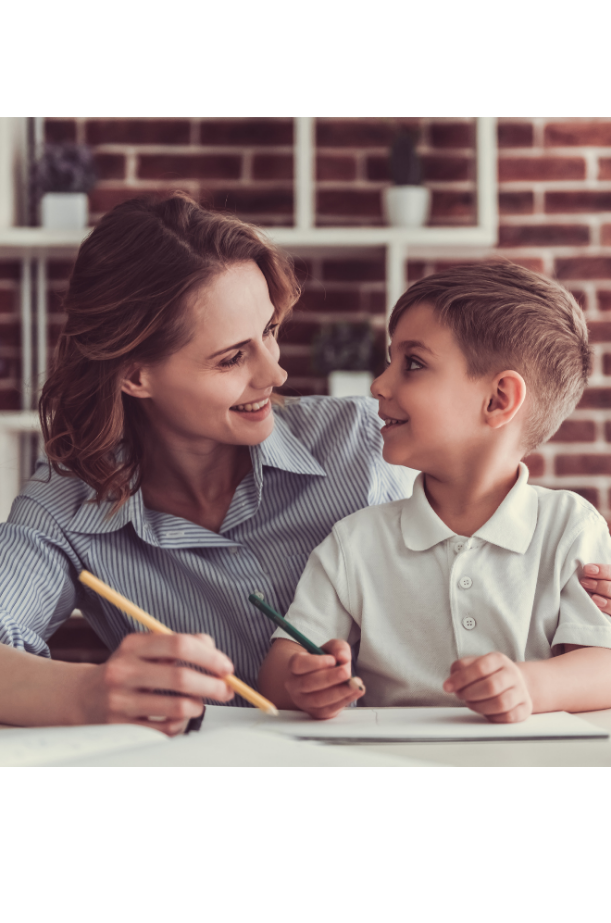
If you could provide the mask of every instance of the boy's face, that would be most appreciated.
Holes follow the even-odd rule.
[[[380,402],[379,415],[385,422],[382,432],[384,442],[383,457],[387,462],[441,475],[445,472],[457,474],[461,461],[467,464],[477,455],[485,435],[484,412],[490,397],[490,381],[487,376],[474,380],[468,376],[466,360],[451,331],[438,323],[433,308],[426,304],[419,304],[406,310],[396,327],[390,348],[390,365],[374,382],[370,391]]]

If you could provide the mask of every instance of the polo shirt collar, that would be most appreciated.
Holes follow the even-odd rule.
[[[529,547],[537,523],[538,511],[538,501],[536,491],[528,483],[529,469],[521,462],[517,481],[491,518],[474,533],[472,537],[494,544],[507,550],[523,554]],[[424,488],[424,477],[421,472],[416,479],[412,496],[404,503],[401,515],[401,529],[406,546],[412,551],[424,551],[443,541],[456,535],[437,515],[428,501]]]
[[[264,465],[277,468],[281,470],[296,474],[327,477],[324,469],[299,439],[292,432],[283,417],[281,408],[274,411],[275,425],[271,434],[264,442],[251,447],[251,456],[255,473]]]
[[[537,524],[538,512],[538,500],[536,490],[528,484],[529,471],[526,465],[520,461],[517,481],[493,515],[473,536],[510,551],[525,554],[530,544]]]

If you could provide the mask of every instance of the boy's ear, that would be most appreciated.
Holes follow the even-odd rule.
[[[147,398],[152,396],[148,386],[146,370],[141,367],[131,366],[126,372],[124,376],[121,380],[121,390],[125,393],[133,397],[140,398]]]
[[[495,429],[506,425],[513,419],[520,409],[526,397],[526,385],[521,375],[513,370],[506,370],[496,376],[492,382],[487,405],[484,410],[486,424]]]

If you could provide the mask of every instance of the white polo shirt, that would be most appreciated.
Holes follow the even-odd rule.
[[[435,514],[426,497],[422,474],[416,479],[412,497],[361,510],[338,522],[329,536],[312,552],[286,618],[319,646],[334,637],[359,645],[357,670],[368,690],[359,704],[373,706],[459,705],[459,700],[441,689],[454,660],[499,650],[514,661],[541,660],[562,652],[563,643],[611,648],[611,619],[599,610],[579,583],[578,571],[585,563],[611,560],[611,540],[607,524],[594,507],[572,492],[528,485],[528,469],[521,463],[517,482],[494,514],[471,538],[457,535]],[[272,637],[289,637],[279,628]]]

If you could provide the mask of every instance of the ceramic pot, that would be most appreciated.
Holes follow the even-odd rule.
[[[359,396],[366,396],[371,397],[370,387],[373,381],[373,374],[367,371],[332,371],[328,377],[328,392],[330,396],[336,397]]]
[[[85,229],[88,224],[88,198],[86,193],[79,192],[75,193],[68,192],[60,193],[45,193],[41,199],[41,226],[50,229]]]
[[[430,204],[430,190],[425,186],[391,186],[384,189],[383,194],[384,215],[388,225],[396,227],[419,227],[426,224],[429,216]]]

